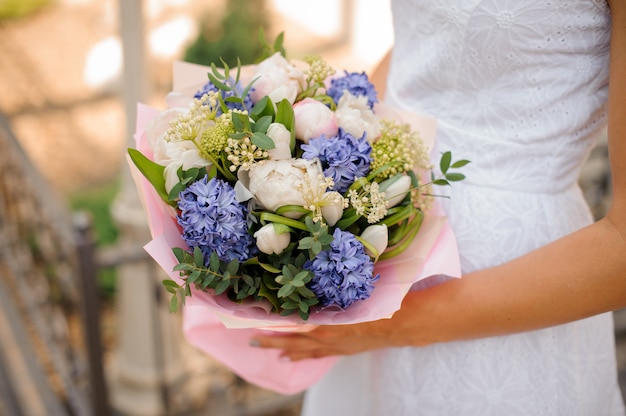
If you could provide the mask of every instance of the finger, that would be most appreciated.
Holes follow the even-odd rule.
[[[293,334],[295,335],[285,335],[267,336],[259,335],[251,338],[250,345],[255,347],[280,349],[291,350],[310,350],[319,347],[319,342],[312,338]]]
[[[289,361],[299,361],[307,359],[316,359],[340,355],[339,351],[335,351],[328,349],[312,349],[314,350],[298,351],[286,351],[281,354],[281,358],[288,358]]]

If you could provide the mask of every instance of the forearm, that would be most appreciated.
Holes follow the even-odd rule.
[[[372,73],[370,77],[370,81],[372,82],[375,87],[378,94],[378,99],[382,102],[385,96],[386,90],[387,77],[391,59],[391,51],[388,51],[381,59]]]
[[[476,338],[507,334],[537,329],[572,321],[626,306],[626,241],[614,226],[605,219],[584,229],[506,264],[476,272],[428,290],[411,293],[406,299],[401,310],[393,318],[397,335],[405,339],[398,344],[421,345],[434,342]]]

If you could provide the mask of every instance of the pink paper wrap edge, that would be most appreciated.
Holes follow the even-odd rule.
[[[319,380],[337,362],[338,356],[294,362],[283,362],[279,360],[280,351],[250,347],[249,340],[254,334],[272,327],[280,331],[286,326],[304,324],[296,317],[282,317],[268,314],[265,310],[254,308],[252,318],[248,307],[241,308],[230,302],[195,290],[183,309],[183,332],[188,342],[219,361],[248,382],[284,394],[294,394],[305,390]],[[402,300],[414,283],[433,275],[461,276],[457,245],[450,225],[436,203],[426,215],[418,236],[406,252],[389,260],[377,263],[375,269],[381,276],[370,298],[353,305],[346,311],[314,313],[302,328],[307,329],[312,325],[356,323],[391,317],[400,307]],[[143,247],[173,280],[180,282],[180,276],[172,269],[177,262],[172,252],[171,247],[186,247],[175,220],[150,184],[129,159],[129,164],[146,213],[153,240]],[[432,149],[437,123],[430,118],[378,104],[375,112],[406,121],[417,130],[428,147]],[[203,84],[196,79],[206,79],[207,68],[199,65],[178,62],[174,63],[174,91],[187,92]],[[136,146],[143,154],[151,155],[144,133],[147,124],[159,114],[158,110],[139,104],[137,111]]]

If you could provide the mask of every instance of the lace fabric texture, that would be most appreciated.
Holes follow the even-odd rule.
[[[443,202],[458,241],[464,273],[506,262],[589,224],[592,219],[577,183],[580,168],[606,123],[610,13],[604,0],[537,1],[493,0],[392,0],[395,39],[386,100],[391,104],[438,118],[437,146],[433,155],[450,149],[455,157],[473,161],[464,170],[468,180],[453,185],[450,199]],[[344,358],[324,379],[306,393],[303,415],[478,415],[623,416],[625,412],[617,381],[612,319],[610,313],[561,326],[509,336],[415,348],[387,349]]]

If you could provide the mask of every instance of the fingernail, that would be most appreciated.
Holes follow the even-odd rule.
[[[285,363],[287,362],[291,362],[291,360],[289,356],[282,356],[280,357],[279,358],[280,362],[284,362]]]
[[[260,342],[256,339],[251,339],[249,342],[249,346],[254,347],[260,347]]]

